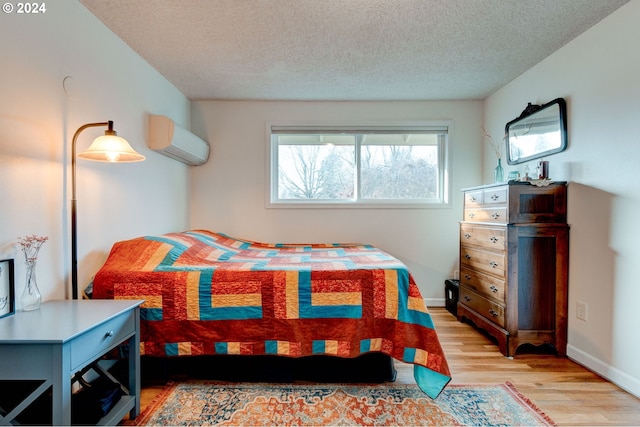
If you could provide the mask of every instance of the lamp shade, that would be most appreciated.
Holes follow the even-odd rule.
[[[142,161],[146,158],[134,150],[124,138],[118,137],[113,131],[113,135],[106,131],[106,134],[95,139],[86,151],[78,154],[78,157],[94,161],[113,162],[137,162]]]

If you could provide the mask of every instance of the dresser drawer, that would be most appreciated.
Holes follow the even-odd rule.
[[[489,274],[502,278],[506,277],[506,254],[503,252],[493,252],[462,246],[460,249],[460,258],[461,268],[466,266],[472,269],[476,269]]]
[[[503,224],[507,223],[507,207],[497,207],[495,208],[487,208],[469,209],[465,209],[464,214],[464,221]]]
[[[121,314],[87,331],[73,340],[70,344],[71,371],[81,368],[85,364],[94,360],[109,350],[116,344],[121,342],[135,333],[135,312],[129,311]]]
[[[501,204],[506,204],[508,197],[508,189],[505,185],[505,187],[496,188],[492,189],[487,189],[483,191],[483,204],[486,206]]]
[[[467,306],[486,318],[502,327],[505,327],[505,311],[503,306],[486,298],[485,298],[463,286],[460,286],[460,294],[459,301],[463,304]]]
[[[460,283],[468,288],[473,290],[480,294],[480,295],[487,296],[500,302],[505,302],[505,280],[484,274],[474,270],[463,267],[460,272]]]
[[[464,204],[466,208],[471,207],[481,207],[482,205],[483,190],[479,190],[477,191],[470,191],[465,193],[465,195]]]
[[[489,227],[477,226],[466,224],[461,224],[460,231],[460,242],[464,245],[472,245],[502,251],[506,249],[506,227]]]

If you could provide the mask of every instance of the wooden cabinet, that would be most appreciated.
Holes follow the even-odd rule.
[[[566,183],[554,183],[544,187],[536,187],[524,181],[464,189],[464,219],[460,224],[460,285],[457,315],[459,320],[467,319],[497,339],[500,351],[506,356],[513,357],[521,344],[552,344],[559,355],[566,356],[567,326],[568,239],[569,228],[566,222]]]

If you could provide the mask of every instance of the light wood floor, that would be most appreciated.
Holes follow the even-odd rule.
[[[452,375],[452,384],[496,384],[509,381],[560,426],[623,426],[640,426],[640,400],[570,360],[547,354],[519,354],[511,360],[502,356],[493,342],[469,324],[457,322],[454,316],[443,308],[430,308]],[[396,362],[399,383],[414,383],[412,365]],[[141,404],[143,410],[162,389],[161,385],[143,386]]]

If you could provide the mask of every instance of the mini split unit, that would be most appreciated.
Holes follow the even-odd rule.
[[[208,142],[201,139],[189,131],[181,127],[168,117],[160,115],[155,115],[149,114],[149,137],[148,146],[153,150],[166,156],[187,164],[196,166],[204,164],[208,158],[210,149]]]

